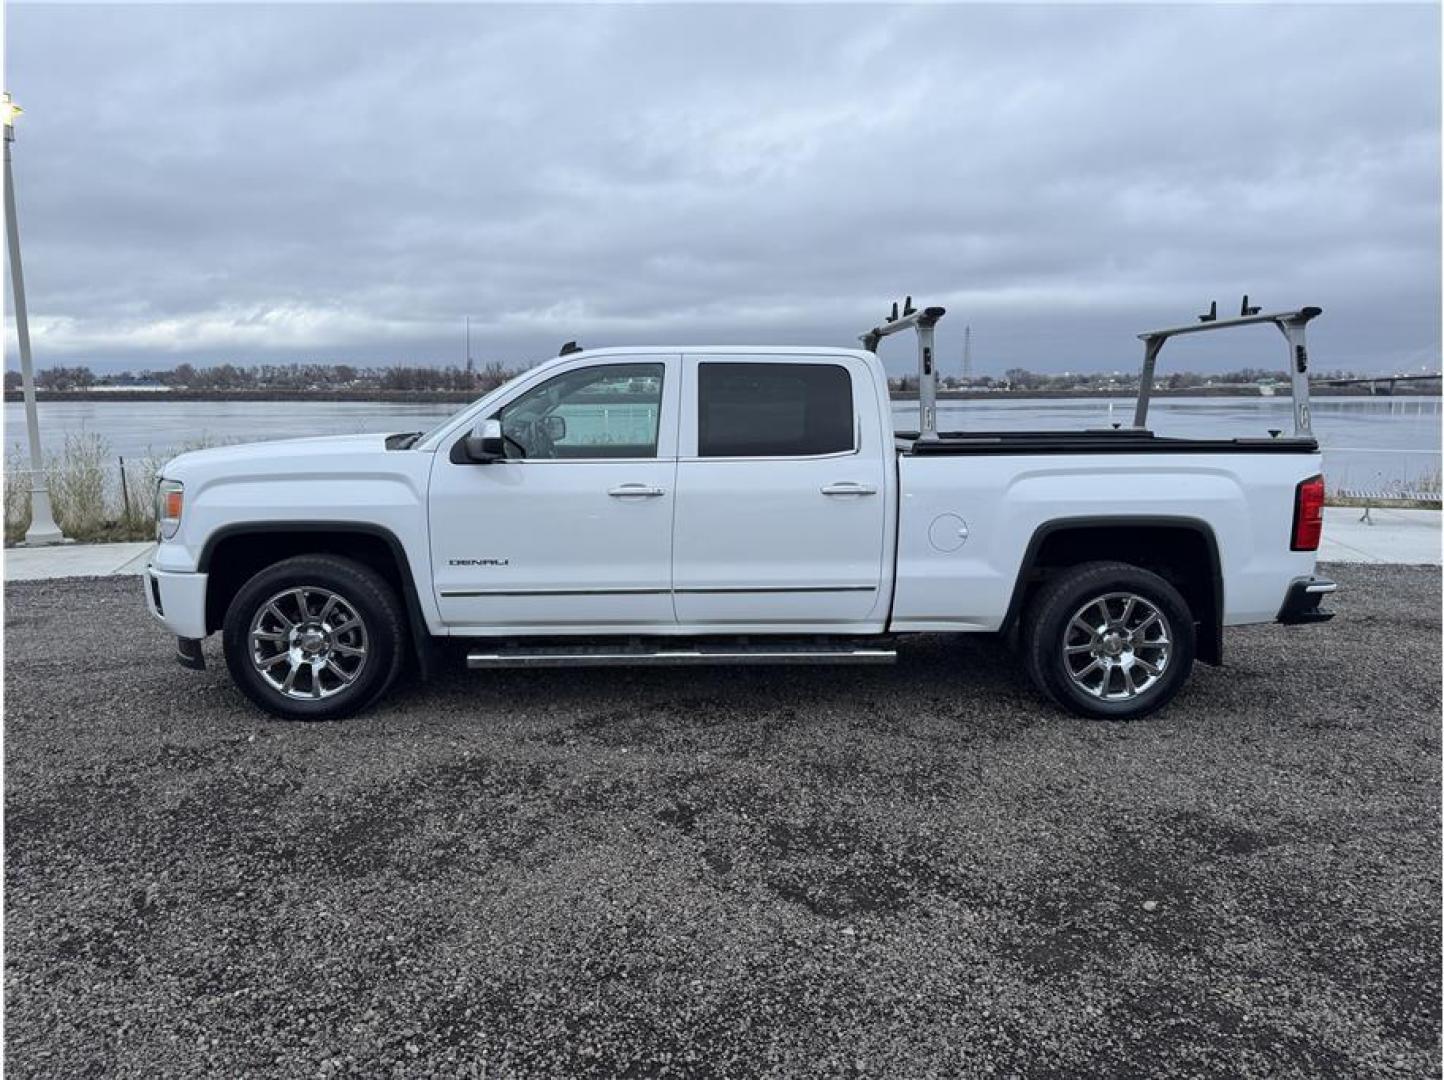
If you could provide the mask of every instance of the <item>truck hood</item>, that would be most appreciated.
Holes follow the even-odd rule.
[[[301,438],[229,445],[188,452],[171,459],[160,472],[163,477],[184,481],[191,475],[213,475],[219,472],[291,469],[297,472],[326,471],[352,471],[344,465],[356,465],[363,461],[374,461],[374,455],[386,454],[385,433]]]
[[[219,447],[183,454],[166,463],[161,476],[184,485],[184,508],[176,535],[162,546],[172,566],[198,567],[207,541],[222,530],[240,527],[272,528],[279,523],[324,522],[329,526],[359,525],[368,530],[380,529],[418,546],[417,559],[425,549],[425,496],[435,454],[412,450],[387,450],[385,434],[370,434],[282,440]]]

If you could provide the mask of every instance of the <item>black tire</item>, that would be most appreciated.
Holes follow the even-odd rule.
[[[304,555],[283,560],[255,574],[233,597],[224,619],[223,644],[228,669],[235,684],[258,706],[279,717],[298,720],[336,720],[355,714],[375,702],[391,686],[402,666],[407,639],[404,609],[393,588],[371,568],[352,560],[332,555]],[[289,696],[258,667],[257,658],[273,661],[267,668],[284,684],[283,675],[292,673],[291,693],[309,693],[315,697]],[[317,622],[331,595],[337,598],[328,622]],[[252,640],[253,625],[262,636],[281,640]],[[304,643],[295,634],[314,626]],[[359,618],[359,628],[346,616]],[[305,657],[298,666],[292,657]],[[277,609],[267,607],[278,600]]]
[[[1180,592],[1163,577],[1139,567],[1121,562],[1090,562],[1065,569],[1046,581],[1028,608],[1021,634],[1025,664],[1035,685],[1061,707],[1077,715],[1097,719],[1128,720],[1141,718],[1163,707],[1178,693],[1190,672],[1195,655],[1194,617]],[[1140,632],[1135,628],[1147,618],[1149,606],[1159,616]],[[1126,613],[1133,630],[1116,620]],[[1127,596],[1135,597],[1132,607],[1127,606]]]

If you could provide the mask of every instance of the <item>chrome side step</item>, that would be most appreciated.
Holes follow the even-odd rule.
[[[890,664],[896,661],[896,651],[889,648],[794,644],[783,646],[729,644],[668,647],[642,646],[632,647],[590,646],[514,648],[468,652],[467,663],[470,669],[541,667],[695,666],[702,665],[865,665]]]

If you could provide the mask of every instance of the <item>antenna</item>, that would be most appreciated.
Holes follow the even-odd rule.
[[[1240,311],[1240,317],[1246,317],[1258,315],[1261,309],[1259,306],[1250,306],[1248,294],[1244,294],[1242,299]]]
[[[1216,300],[1211,303],[1210,311],[1207,314],[1198,316],[1199,323],[1205,323],[1217,321],[1217,302]]]

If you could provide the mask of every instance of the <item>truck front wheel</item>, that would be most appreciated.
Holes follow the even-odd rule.
[[[1023,631],[1024,652],[1030,675],[1036,686],[1069,712],[1092,718],[1124,720],[1142,717],[1164,706],[1176,695],[1189,674],[1195,655],[1194,621],[1187,604],[1176,588],[1159,575],[1124,562],[1091,562],[1068,568],[1046,582],[1031,605]]]
[[[260,707],[284,719],[337,720],[366,708],[388,689],[401,668],[406,633],[404,612],[392,587],[372,569],[353,560],[329,555],[306,555],[286,559],[259,572],[241,587],[228,607],[223,628],[224,653],[234,683]]]

